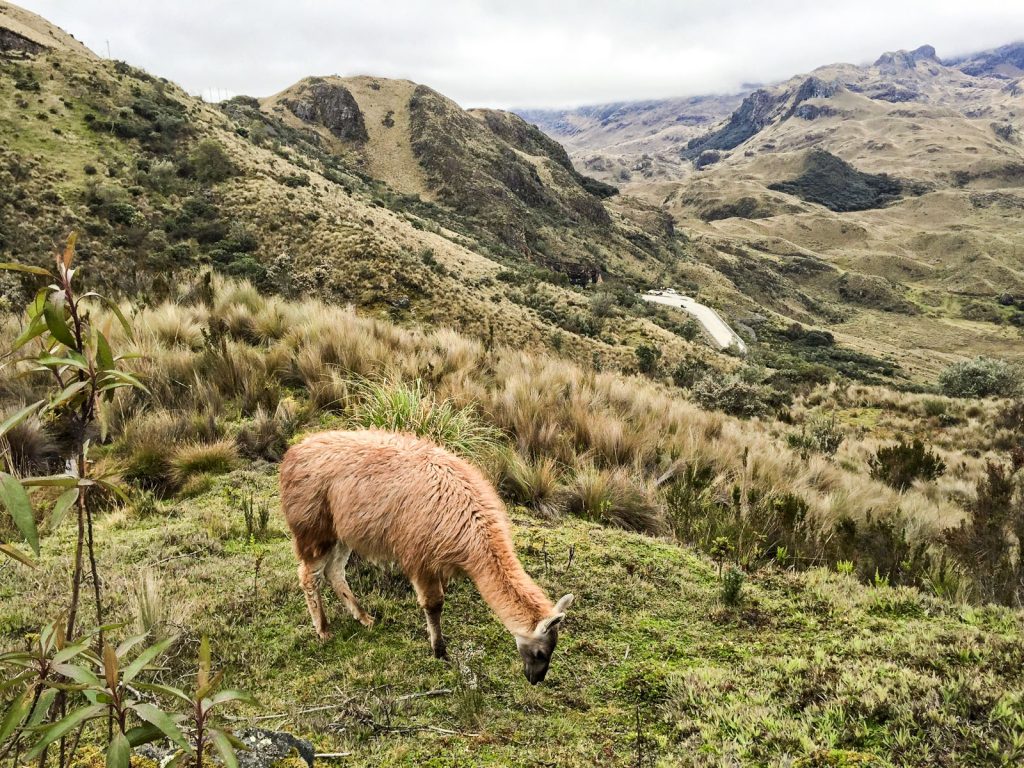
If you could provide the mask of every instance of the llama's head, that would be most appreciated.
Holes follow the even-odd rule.
[[[532,633],[524,635],[516,634],[516,644],[522,660],[524,674],[530,683],[534,685],[543,681],[547,673],[552,655],[556,647],[559,627],[565,616],[565,612],[571,605],[574,599],[573,594],[567,594],[561,598],[555,606],[552,615],[540,621]]]

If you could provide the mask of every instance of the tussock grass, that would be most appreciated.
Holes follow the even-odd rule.
[[[153,393],[146,402],[136,393],[120,393],[103,408],[103,423],[130,480],[163,492],[179,487],[189,476],[206,474],[202,460],[174,459],[175,450],[222,457],[211,472],[231,467],[238,454],[275,460],[294,431],[334,423],[410,431],[438,441],[482,466],[505,490],[509,499],[549,516],[560,508],[617,526],[660,533],[668,529],[660,509],[662,491],[695,466],[709,475],[700,497],[728,508],[736,491],[765,500],[796,496],[806,508],[806,528],[824,542],[842,525],[861,533],[885,519],[930,548],[940,546],[942,529],[962,519],[961,504],[985,466],[978,453],[937,444],[951,477],[896,490],[868,477],[868,463],[888,433],[922,420],[964,415],[959,430],[969,430],[977,446],[999,404],[968,404],[933,396],[894,393],[881,387],[827,385],[797,403],[794,417],[805,421],[832,410],[847,437],[832,462],[819,454],[802,457],[785,444],[792,427],[761,419],[742,420],[703,410],[651,378],[588,370],[563,359],[484,344],[446,329],[420,332],[311,300],[296,302],[261,295],[248,284],[212,276],[204,304],[166,303],[138,312],[136,339],[124,339],[116,322],[108,323],[115,343],[141,355],[136,368]],[[873,429],[856,426],[864,413],[872,414]],[[283,416],[281,403],[295,403],[295,414]],[[3,387],[19,386],[22,400],[33,392],[3,379]]]
[[[193,443],[180,446],[174,452],[169,461],[171,480],[180,487],[195,476],[226,474],[239,466],[239,455],[235,442],[231,440],[222,440],[214,443]]]

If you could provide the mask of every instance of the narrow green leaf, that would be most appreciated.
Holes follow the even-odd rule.
[[[37,556],[39,555],[39,541],[33,512],[30,500],[24,488],[18,479],[9,474],[0,472],[0,501],[6,506],[12,517],[16,526]]]
[[[125,735],[129,743],[133,747],[137,747],[156,740],[163,736],[162,731],[154,726],[147,723],[144,725],[134,727],[128,730]]]
[[[121,642],[116,649],[117,658],[122,658],[134,647],[147,638],[148,633],[142,633],[130,637]]]
[[[165,685],[153,683],[136,683],[134,687],[147,692],[157,693],[176,698],[189,705],[193,704],[191,697],[186,693],[180,689]]]
[[[30,685],[13,701],[0,724],[0,743],[3,743],[21,724],[24,720],[31,706],[32,688]]]
[[[122,676],[122,680],[124,684],[131,682],[136,676],[158,656],[164,652],[177,638],[173,637],[159,642],[143,650],[124,670]]]
[[[9,262],[0,262],[0,270],[5,270],[16,271],[51,277],[53,275],[46,269],[29,265],[25,265]]]
[[[80,491],[76,486],[67,490],[59,496],[52,511],[49,526],[50,531],[56,530],[63,520],[68,510],[77,502]]]
[[[63,663],[59,663],[54,665],[53,669],[58,673],[78,683],[99,687],[103,686],[98,677],[90,670],[84,667],[77,665]]]
[[[44,316],[47,327],[54,338],[62,344],[71,349],[77,349],[77,343],[75,338],[68,327],[63,312],[63,307],[58,308],[52,301],[47,301],[44,310]]]
[[[73,399],[88,386],[88,381],[77,381],[64,388],[57,397],[48,404],[46,410],[51,411],[56,409],[62,405]]]
[[[116,732],[111,740],[107,750],[106,759],[106,768],[130,768],[131,745],[126,737],[123,733]]]
[[[168,762],[164,764],[162,768],[179,768],[192,751],[191,747],[187,750],[179,750]]]
[[[188,746],[185,737],[169,715],[155,705],[148,703],[137,703],[132,708],[141,719],[160,729],[172,743],[184,749]]]
[[[0,425],[0,436],[2,436],[24,421],[36,411],[46,400],[40,400],[25,407],[6,418]]]
[[[0,552],[13,559],[29,567],[36,568],[36,562],[27,554],[22,552],[18,549],[8,544],[0,544]]]
[[[76,728],[81,724],[100,715],[106,710],[106,706],[101,704],[83,707],[73,711],[61,720],[43,732],[40,739],[24,757],[25,762],[34,760],[54,741],[60,738]]]
[[[69,355],[65,356],[44,355],[37,358],[38,363],[49,368],[55,368],[70,367],[87,372],[89,371],[88,365],[79,356],[73,357]]]
[[[110,379],[114,379],[128,384],[136,388],[149,393],[148,388],[134,376],[126,372],[115,369],[104,371],[104,384],[108,384]]]
[[[225,689],[213,695],[209,700],[211,706],[215,706],[219,704],[235,701],[247,703],[252,703],[253,699],[249,694],[243,691],[232,689]]]
[[[109,370],[114,368],[114,360],[112,352],[108,342],[103,333],[98,330],[96,331],[97,337],[97,361],[101,370]]]
[[[115,315],[121,324],[127,336],[130,340],[133,339],[133,333],[131,325],[117,304],[109,299],[101,296],[101,299]]]
[[[16,338],[11,351],[16,351],[33,339],[41,335],[47,328],[45,321],[42,316],[36,316],[31,319],[29,323],[19,336]]]
[[[49,713],[52,705],[58,694],[58,690],[51,688],[47,688],[40,696],[28,719],[25,724],[26,729],[35,727],[41,723]]]
[[[68,475],[53,475],[51,476],[38,476],[22,478],[21,483],[24,486],[46,486],[69,487],[76,487],[79,483],[78,478]]]
[[[64,664],[80,654],[89,647],[86,643],[79,643],[73,645],[67,646],[58,652],[53,658],[53,664]]]
[[[226,734],[222,731],[218,729],[211,729],[210,732],[211,739],[226,768],[238,768],[238,764],[233,745]]]

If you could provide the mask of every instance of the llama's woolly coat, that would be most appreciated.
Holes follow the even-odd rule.
[[[417,576],[445,580],[461,572],[471,577],[487,602],[510,631],[527,634],[554,611],[551,603],[524,571],[514,551],[505,508],[490,483],[469,463],[430,442],[410,435],[371,430],[323,432],[309,437],[289,449],[281,465],[281,501],[284,514],[293,533],[297,555],[305,562],[315,562],[326,556],[337,540],[371,561],[395,561],[411,579]]]

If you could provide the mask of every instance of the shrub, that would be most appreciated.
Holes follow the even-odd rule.
[[[773,408],[773,402],[778,395],[765,386],[745,381],[736,375],[725,378],[706,376],[695,384],[692,388],[693,399],[705,410],[718,410],[742,418],[748,418],[767,415]]]
[[[1010,397],[1020,392],[1021,369],[1003,360],[979,356],[972,360],[955,363],[944,370],[939,376],[939,384],[943,392],[949,396],[967,398],[976,397],[980,398],[993,396]]]
[[[195,149],[189,156],[190,174],[203,183],[217,183],[225,180],[235,174],[237,170],[233,162],[221,145],[212,139],[207,139],[200,142]]]
[[[687,357],[680,361],[672,373],[673,380],[676,385],[682,388],[689,389],[707,373],[708,366],[702,362],[693,358]]]
[[[1013,469],[1000,463],[989,461],[986,467],[986,475],[978,482],[976,498],[966,505],[968,515],[957,528],[947,530],[944,535],[947,544],[974,577],[981,599],[988,601],[997,601],[1010,605],[1017,604],[1024,594],[1024,561],[1019,548],[1024,539],[1024,498],[1018,490],[1015,482]],[[1011,535],[1018,543],[1018,551],[1014,559]]]
[[[720,593],[721,600],[726,606],[733,607],[738,606],[742,601],[742,593],[745,577],[742,571],[734,567],[726,570],[721,578]]]
[[[800,452],[801,456],[806,459],[810,453],[818,453],[830,457],[834,456],[845,439],[845,434],[837,428],[834,413],[831,419],[818,418],[812,421],[809,426],[805,424],[799,434],[791,433],[787,435],[787,442],[791,448]]]
[[[645,374],[652,375],[657,373],[662,352],[659,348],[646,345],[640,345],[635,350],[638,370]]]
[[[895,445],[880,448],[869,461],[869,468],[871,476],[901,491],[907,490],[916,479],[933,480],[942,475],[946,468],[945,462],[930,449],[926,449],[922,441],[916,439],[910,443],[901,441]]]

